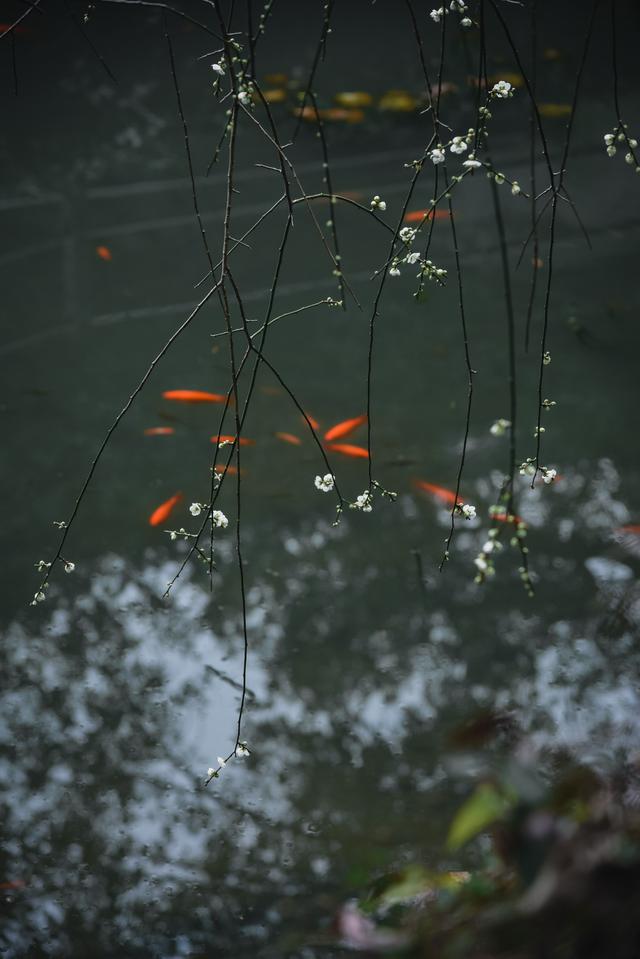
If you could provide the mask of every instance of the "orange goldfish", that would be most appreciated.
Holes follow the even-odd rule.
[[[163,398],[170,400],[191,403],[211,402],[212,403],[225,403],[227,399],[225,395],[196,390],[171,390],[162,392]],[[234,402],[232,397],[230,403]]]
[[[324,436],[325,441],[329,442],[335,440],[340,439],[347,436],[353,432],[367,421],[367,417],[364,413],[363,415],[343,421],[335,425],[326,432]]]
[[[413,482],[416,488],[431,494],[444,503],[453,506],[457,502],[462,504],[462,500],[458,499],[456,502],[456,495],[454,492],[442,487],[416,478]]]
[[[431,219],[434,215],[434,211],[431,209],[425,209],[421,210],[410,211],[405,214],[404,222],[408,223],[419,222]],[[442,209],[435,209],[435,220],[444,220],[449,218],[449,211]]]
[[[112,260],[112,254],[110,250],[107,246],[101,245],[96,247],[96,253],[102,260],[107,262]]]
[[[223,464],[216,464],[215,468],[215,472],[220,475],[227,474],[236,476],[238,473],[237,467],[232,465],[226,466]],[[247,473],[245,470],[241,468],[240,475],[243,476]]]
[[[510,514],[505,510],[497,513],[492,514],[491,518],[499,522],[512,522],[518,524],[522,523],[526,525],[521,517],[516,514]]]
[[[211,443],[217,443],[218,445],[227,443],[232,444],[236,438],[231,435],[215,435],[211,437]],[[239,440],[239,445],[242,446],[254,445],[255,441],[241,436]]]
[[[275,437],[289,444],[298,446],[302,444],[301,439],[297,436],[293,434],[286,432],[275,432]]]
[[[8,890],[12,890],[21,889],[26,887],[25,881],[18,879],[10,881],[7,881],[0,883],[0,890],[4,891]],[[0,29],[4,26],[0,23]]]
[[[166,501],[156,508],[149,518],[149,524],[152,526],[156,526],[166,521],[176,506],[183,498],[182,493],[178,492]]]
[[[364,121],[365,117],[364,111],[360,109],[346,109],[338,107],[320,110],[319,112],[321,120],[336,121],[340,121],[350,123],[359,123]]]
[[[144,435],[148,436],[165,435],[170,435],[175,433],[175,429],[172,427],[164,427],[154,427],[148,428],[144,430]]]
[[[640,535],[640,524],[632,524],[620,527],[615,530],[616,533],[624,533],[634,535]]]
[[[369,458],[368,450],[362,447],[353,444],[331,443],[326,447],[330,450],[345,456],[356,458]]]
[[[310,424],[314,431],[318,431],[320,429],[320,425],[318,421],[314,419],[311,415],[307,413],[306,416],[306,420],[303,415],[302,420],[307,426],[307,420],[309,424]]]

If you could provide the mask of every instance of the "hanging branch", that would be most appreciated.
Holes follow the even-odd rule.
[[[296,140],[302,122],[304,110],[312,89],[317,68],[321,58],[324,60],[326,48],[326,40],[328,32],[330,28],[330,22],[335,0],[326,0],[324,7],[324,14],[322,27],[319,40],[317,45],[307,83],[302,99],[299,105],[298,119],[292,137],[292,143]]]

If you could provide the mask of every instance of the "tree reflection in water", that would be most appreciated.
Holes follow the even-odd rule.
[[[4,634],[6,664],[2,683],[2,880],[23,880],[25,887],[5,890],[1,939],[6,955],[190,955],[280,955],[296,948],[349,889],[373,869],[406,856],[442,859],[441,839],[458,794],[445,749],[448,732],[466,716],[484,707],[513,710],[543,756],[553,747],[569,748],[605,768],[636,741],[640,728],[637,633],[640,599],[634,572],[638,560],[610,538],[610,530],[628,518],[616,495],[617,473],[605,460],[587,481],[569,474],[550,496],[545,489],[528,500],[539,601],[526,613],[517,576],[477,589],[466,574],[483,535],[479,528],[460,533],[458,554],[445,576],[436,576],[425,553],[426,583],[418,584],[412,555],[421,503],[407,495],[375,518],[351,517],[338,530],[315,518],[278,531],[257,524],[248,530],[250,660],[249,759],[233,761],[207,790],[200,785],[207,767],[232,739],[242,660],[232,552],[222,545],[215,593],[195,573],[187,574],[166,604],[158,598],[175,567],[164,552],[151,553],[139,569],[117,556],[104,556],[88,581],[74,580],[77,593],[58,593],[44,610],[37,634],[32,612],[10,623]]]

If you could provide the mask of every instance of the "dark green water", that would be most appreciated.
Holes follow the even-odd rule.
[[[186,503],[206,498],[211,433],[218,432],[218,408],[170,406],[159,394],[174,388],[227,390],[227,363],[219,309],[207,306],[154,373],[103,458],[66,549],[77,570],[54,578],[47,603],[28,606],[38,580],[33,565],[56,546],[52,521],[65,519],[102,436],[151,359],[198,298],[192,287],[207,269],[196,227],[165,45],[154,13],[98,10],[93,35],[120,81],[113,87],[65,19],[34,25],[17,42],[20,96],[12,99],[10,60],[4,52],[2,222],[2,394],[5,569],[2,582],[0,883],[21,880],[25,887],[2,892],[0,940],[7,956],[338,956],[318,942],[337,907],[378,871],[415,859],[462,869],[465,857],[447,858],[441,839],[468,786],[445,748],[449,731],[480,708],[511,709],[538,749],[566,748],[605,770],[637,753],[640,728],[639,554],[612,534],[621,525],[640,522],[637,443],[639,176],[604,154],[601,137],[614,123],[604,25],[596,37],[570,162],[569,189],[592,236],[590,253],[567,205],[560,213],[545,394],[558,402],[546,420],[545,461],[558,468],[562,481],[530,492],[522,481],[518,511],[527,521],[536,596],[528,600],[517,577],[518,557],[505,549],[495,579],[479,589],[473,582],[473,559],[486,538],[486,512],[507,461],[506,441],[489,434],[491,422],[508,414],[505,318],[490,189],[479,175],[460,189],[457,215],[476,390],[463,492],[483,518],[460,527],[447,570],[437,573],[449,514],[413,488],[415,478],[454,488],[464,421],[466,382],[448,225],[437,223],[434,259],[450,270],[450,284],[416,305],[411,270],[388,284],[377,325],[373,434],[377,478],[400,495],[332,528],[333,503],[312,487],[322,464],[308,439],[299,449],[274,439],[275,430],[302,433],[298,414],[286,397],[258,390],[246,427],[243,533],[250,647],[245,735],[253,756],[230,764],[208,790],[199,787],[205,770],[233,747],[242,665],[242,629],[231,527],[220,535],[213,594],[199,566],[188,567],[167,602],[160,597],[184,550],[146,522],[151,511],[179,488],[186,496],[174,525],[191,525]],[[338,210],[344,263],[364,310],[311,310],[273,325],[267,352],[303,406],[325,426],[364,411],[371,266],[384,262],[387,239],[349,210]],[[316,85],[327,101],[340,89],[421,88],[405,25],[394,7],[361,3],[338,13],[328,59]],[[389,223],[398,215],[410,173],[402,166],[422,151],[428,119],[371,113],[364,125],[329,128],[335,189],[385,197]],[[210,95],[209,41],[179,26],[174,39],[198,174],[205,170],[221,113]],[[329,267],[306,216],[299,212],[276,304],[277,314],[336,293]],[[319,27],[317,5],[308,3],[308,20],[281,5],[261,50],[263,72],[307,70]],[[273,163],[273,153],[246,125],[240,133],[236,236],[280,194],[275,175],[252,167],[254,161]],[[263,318],[285,211],[233,260],[251,318]],[[544,4],[544,46],[558,47],[562,57],[541,67],[542,101],[568,103],[575,66],[578,4],[558,23]],[[515,273],[520,381],[520,459],[533,454],[537,357],[522,350],[528,271]],[[496,105],[491,149],[507,175],[527,183],[527,122],[512,102]],[[632,128],[639,101],[633,58],[639,15],[628,7],[621,41],[624,100]],[[218,167],[199,187],[206,226],[218,250],[224,204],[224,175]],[[306,128],[291,153],[309,193],[321,185],[317,141]],[[512,260],[527,229],[528,209],[501,187]],[[350,499],[366,488],[366,465],[337,459],[336,474]],[[450,100],[448,121],[463,131],[472,119],[461,95]],[[545,122],[555,158],[561,149],[564,120]],[[145,438],[143,429],[171,422],[174,437]],[[233,519],[235,498],[229,486],[219,505]],[[411,207],[425,207],[431,194],[425,181]],[[461,83],[465,70],[458,56],[449,77]],[[114,259],[105,264],[94,251],[108,245]],[[259,387],[276,385],[263,371]]]

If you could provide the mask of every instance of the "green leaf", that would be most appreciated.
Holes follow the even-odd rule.
[[[469,840],[483,831],[492,823],[502,818],[511,806],[511,802],[491,784],[486,783],[479,785],[471,797],[464,803],[455,816],[451,825],[447,839],[447,846],[451,849],[457,849]]]

